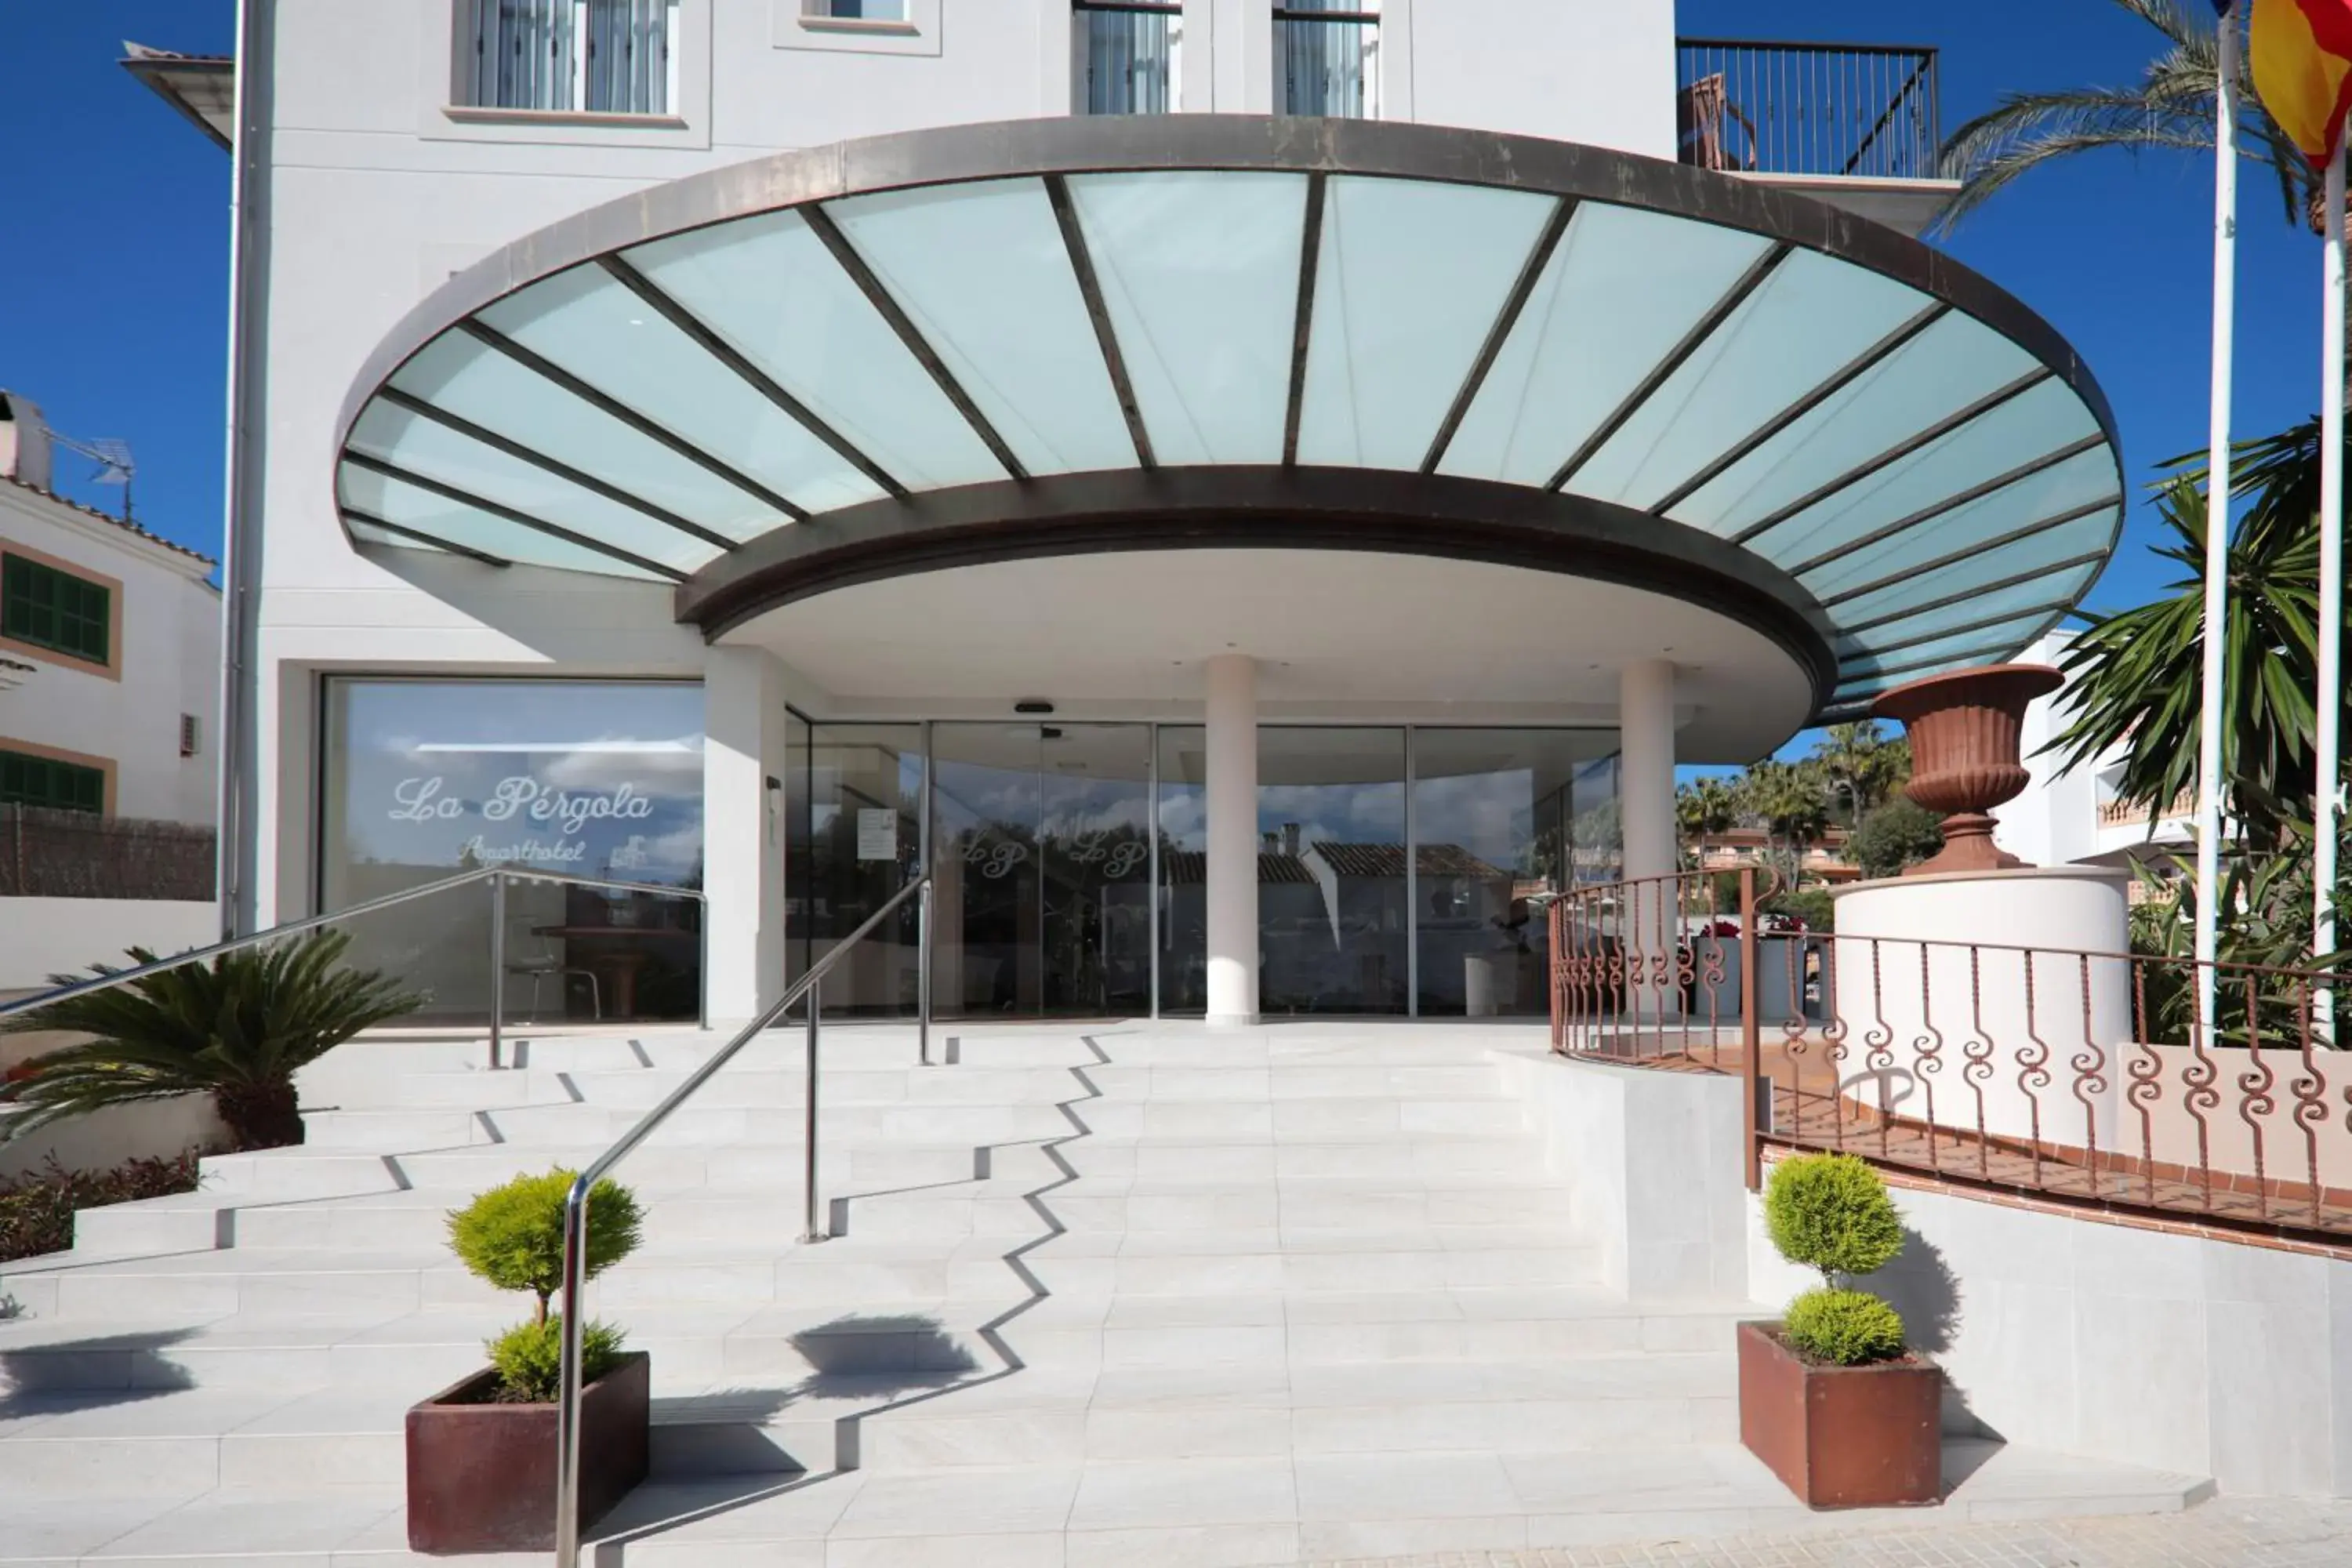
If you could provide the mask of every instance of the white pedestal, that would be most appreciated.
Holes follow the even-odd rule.
[[[2130,964],[2116,956],[2127,952],[2126,873],[2084,868],[2029,868],[1900,879],[1857,884],[1836,894],[1833,986],[1844,1054],[1838,1066],[1842,1090],[1849,1098],[1912,1121],[2011,1139],[2114,1150],[2123,1071],[2119,1055],[2131,1034]]]

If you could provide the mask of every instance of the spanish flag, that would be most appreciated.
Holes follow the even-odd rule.
[[[2352,0],[2254,0],[2250,30],[2251,64],[2257,90],[2266,110],[2315,170],[2325,168],[2340,145],[2348,110],[2352,110]]]

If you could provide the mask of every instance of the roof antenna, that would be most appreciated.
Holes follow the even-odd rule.
[[[99,485],[121,485],[121,520],[127,525],[132,521],[131,482],[136,468],[127,441],[108,437],[85,440],[69,437],[51,428],[47,433],[51,441],[94,461],[100,467],[89,482]]]

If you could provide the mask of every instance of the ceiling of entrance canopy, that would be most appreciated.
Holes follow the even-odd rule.
[[[1360,468],[1480,479],[1602,504],[1645,526],[1707,534],[1794,581],[1838,663],[1822,712],[1848,711],[1902,679],[2013,654],[2089,588],[2121,525],[2121,479],[2105,399],[2060,339],[2018,302],[1933,251],[1843,214],[1704,173],[1588,149],[1424,128],[1183,118],[1146,124],[1070,121],[919,133],[719,171],[562,224],[456,279],[397,329],[351,397],[337,480],[340,515],[359,542],[680,584],[779,530],[826,526],[827,514],[966,487],[1112,470],[1213,467]]]

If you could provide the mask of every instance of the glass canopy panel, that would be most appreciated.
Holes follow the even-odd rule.
[[[387,461],[408,472],[456,487],[469,493],[688,574],[722,553],[711,544],[406,410],[379,401],[370,405],[354,426],[347,442],[348,449]]]
[[[868,457],[911,489],[1004,479],[1007,476],[982,441],[797,213],[782,210],[722,223],[656,241],[625,252],[626,258]]]
[[[2096,574],[2099,565],[2094,565],[2048,572],[2007,587],[1974,595],[1964,603],[1892,620],[1862,632],[1838,634],[1833,646],[1842,660],[1851,660],[1878,647],[1908,642],[1948,626],[1976,624],[1992,618],[2022,614],[2077,596]],[[1863,617],[1847,616],[1843,620],[1858,623]]]
[[[1894,280],[1815,252],[1800,250],[1790,254],[1574,477],[1568,488],[1577,493],[1646,510],[1747,434],[1761,426],[1930,302],[1922,294]]]
[[[1071,179],[1070,188],[1139,405],[1160,464],[1275,464],[1281,460],[1303,229],[1306,178],[1297,174],[1235,172],[1087,175]]]
[[[749,540],[789,520],[748,492],[680,456],[633,426],[562,390],[507,355],[453,331],[434,340],[393,374],[390,384],[419,399],[736,540]]]
[[[1982,323],[1956,312],[1944,315],[1897,351],[1795,421],[1669,511],[1671,519],[1724,535],[1736,533],[2033,370],[2038,363],[2028,353]]]
[[[2116,509],[2109,508],[1993,552],[1987,552],[1937,570],[1915,574],[1835,606],[1832,613],[1838,624],[1851,626],[1867,622],[2040,568],[2051,566],[2107,547],[2116,523]],[[1953,624],[1980,620],[1991,610],[1971,602],[1948,605],[1946,613]]]
[[[981,411],[1032,474],[1133,468],[1137,458],[1061,232],[1041,180],[1020,179],[888,193],[828,204],[825,209]]]
[[[390,522],[406,527],[520,564],[542,566],[646,581],[665,581],[605,554],[480,511],[400,480],[345,463],[339,473],[339,496],[343,503]]]
[[[1800,579],[1815,596],[1825,601],[1859,585],[1895,575],[1975,546],[1989,544],[2005,534],[2082,507],[2119,499],[2120,483],[2112,453],[2099,447],[2018,481],[1990,495],[1804,573]]]
[[[480,320],[664,427],[811,511],[823,510],[878,498],[882,491],[865,475],[602,268],[586,265],[559,274],[479,311]],[[761,506],[761,531],[784,521]]]
[[[1770,244],[1754,234],[1587,200],[1581,203],[1439,466],[1444,473],[1544,486],[1564,462]]]
[[[2055,380],[2039,385],[1757,536],[1748,546],[1781,566],[1801,563],[1948,500],[2011,469],[2099,433],[2094,416],[2071,389]]]
[[[1840,648],[1842,679],[1852,680],[1876,676],[1887,668],[1900,667],[1906,669],[1916,664],[1985,648],[2011,648],[2020,647],[2035,635],[2053,612],[2045,608],[1990,626],[1979,624],[1981,618],[1971,615],[1967,624],[1974,628],[1880,653],[1869,651],[1860,644],[1850,644]],[[1906,640],[1897,634],[1889,632],[1864,635],[1864,639],[1877,634],[1892,641]]]
[[[1414,181],[1334,176],[1327,186],[1298,449],[1301,464],[1412,469],[1419,467],[1555,205],[1555,198],[1526,193]]]
[[[369,543],[449,554],[454,552],[423,540],[392,532],[354,517],[346,516],[343,521],[354,538]]]

